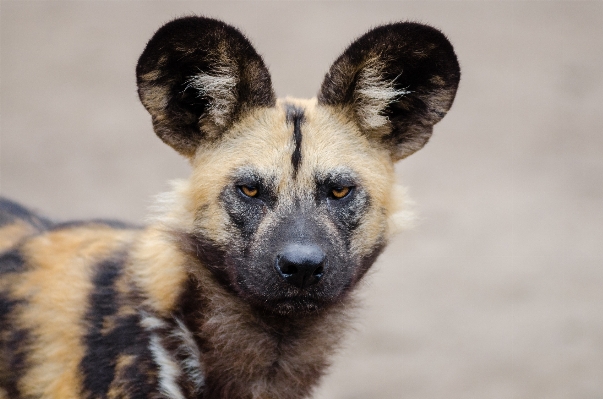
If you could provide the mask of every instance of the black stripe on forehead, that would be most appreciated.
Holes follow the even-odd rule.
[[[292,160],[294,178],[297,174],[297,171],[301,162],[301,140],[302,142],[301,125],[304,120],[304,110],[292,104],[286,104],[286,119],[288,124],[292,124],[294,127],[293,135],[295,144],[295,148],[292,156]]]

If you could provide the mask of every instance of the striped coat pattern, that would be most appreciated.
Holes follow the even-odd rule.
[[[236,29],[220,21],[192,15],[169,22],[158,30],[143,51],[136,68],[139,97],[151,116],[154,130],[158,137],[189,160],[192,172],[189,179],[174,182],[172,191],[160,197],[157,216],[145,227],[104,220],[57,223],[8,200],[0,200],[0,399],[118,398],[297,399],[308,397],[328,367],[329,360],[345,333],[354,304],[353,291],[386,245],[388,238],[410,218],[404,190],[395,183],[393,163],[422,148],[452,104],[461,74],[452,46],[441,32],[426,25],[404,22],[376,27],[353,42],[331,66],[315,99],[275,98],[268,69],[247,38]]]

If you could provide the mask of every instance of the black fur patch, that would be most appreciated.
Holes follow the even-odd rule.
[[[0,198],[0,227],[14,222],[18,220],[22,220],[40,230],[44,230],[49,227],[51,223],[47,220],[38,216],[24,207],[14,202],[4,198]]]
[[[90,393],[90,397],[105,397],[113,380],[115,372],[115,362],[119,353],[115,346],[116,342],[109,341],[108,337],[103,334],[103,324],[106,319],[116,314],[118,310],[118,294],[115,287],[116,282],[121,273],[125,259],[124,254],[120,258],[107,260],[100,264],[96,275],[93,281],[94,285],[94,290],[91,294],[89,301],[89,309],[85,319],[90,323],[89,331],[85,338],[87,351],[81,362],[80,367],[84,375],[83,386],[84,391]]]
[[[293,138],[294,136],[295,148],[292,157],[293,173],[295,179],[299,166],[301,162],[301,144],[302,140],[301,125],[304,120],[304,110],[295,106],[291,104],[286,104],[286,119],[288,124],[292,124],[294,127]]]
[[[330,105],[352,105],[358,119],[363,120],[363,98],[371,95],[357,91],[359,86],[379,89],[385,85],[402,94],[394,97],[381,111],[381,115],[385,116],[390,132],[380,139],[389,147],[395,160],[404,158],[422,147],[428,140],[432,132],[432,126],[444,117],[453,102],[460,78],[460,68],[452,46],[445,36],[435,28],[416,23],[405,22],[381,26],[370,31],[352,43],[334,63],[323,82],[318,97],[319,104]],[[363,80],[367,71],[379,81]]]
[[[5,389],[9,399],[18,399],[22,398],[18,386],[19,379],[24,373],[27,368],[26,353],[27,355],[27,347],[30,341],[30,334],[28,330],[22,329],[16,329],[12,331],[2,332],[2,328],[0,328],[0,337],[3,342],[0,342],[0,356],[8,370],[0,370],[0,387]],[[0,308],[2,305],[2,297],[0,297]],[[4,322],[0,316],[0,322]]]
[[[101,345],[109,349],[103,356],[106,362],[113,356],[114,361],[119,354],[136,356],[134,362],[125,368],[119,377],[121,384],[129,394],[128,399],[144,399],[148,398],[157,391],[157,367],[154,361],[149,346],[150,341],[148,332],[140,326],[140,316],[136,314],[118,318],[115,322],[115,328],[106,334]],[[115,373],[115,363],[104,363],[105,370]],[[96,381],[100,380],[100,370],[96,370]],[[105,379],[105,383],[110,381]]]
[[[374,263],[386,247],[386,243],[382,241],[376,244],[373,248],[369,254],[363,257],[357,270],[354,276],[353,283],[351,284],[352,288],[366,273]]]
[[[266,213],[267,208],[274,209],[277,201],[277,196],[275,179],[271,176],[263,176],[252,170],[243,169],[236,172],[231,178],[232,184],[225,187],[220,195],[220,199],[233,224],[241,233],[245,240],[252,238]],[[242,186],[253,187],[258,190],[257,195],[253,197],[246,196],[241,190]]]
[[[162,140],[184,155],[191,156],[203,139],[219,135],[244,112],[254,107],[269,107],[274,105],[276,100],[269,73],[262,59],[242,33],[224,22],[204,17],[192,16],[171,21],[158,30],[147,45],[138,62],[137,69],[138,90],[141,101],[152,116],[155,131]],[[221,88],[212,87],[208,89],[190,84],[192,78],[200,74],[215,76],[220,75],[232,79]],[[222,104],[224,113],[218,121],[215,112],[216,99],[212,91],[227,93],[227,104]]]
[[[4,330],[2,329],[4,328],[2,327],[7,325],[7,317],[10,312],[11,312],[14,305],[12,300],[11,300],[0,293],[0,331]]]
[[[148,334],[140,325],[140,318],[138,314],[123,316],[117,316],[120,304],[126,298],[120,298],[115,285],[122,273],[123,267],[126,260],[126,254],[122,253],[99,264],[97,273],[93,280],[94,288],[89,300],[90,305],[85,320],[89,323],[88,332],[84,339],[87,350],[80,364],[83,376],[83,393],[92,398],[105,398],[115,377],[117,359],[120,354],[135,355],[137,360],[127,368],[132,368],[130,376],[132,385],[129,398],[146,398],[153,391],[155,383],[144,376],[153,368],[149,362],[153,359],[148,348]],[[106,326],[112,324],[112,329]]]
[[[7,273],[13,273],[22,271],[24,267],[25,263],[22,255],[19,250],[15,249],[4,253],[0,257],[0,275]]]
[[[350,171],[342,171],[325,174],[320,174],[315,176],[315,180],[317,189],[316,200],[317,204],[323,203],[326,199],[330,218],[339,229],[348,245],[354,231],[360,224],[363,218],[370,207],[371,201],[369,194],[359,185],[359,181],[355,174]],[[350,193],[345,197],[341,199],[334,199],[330,194],[331,190],[339,187],[351,187]]]
[[[0,292],[0,389],[5,389],[8,397],[18,399],[22,397],[18,388],[18,380],[22,376],[27,365],[26,360],[27,346],[29,342],[29,331],[25,329],[16,329],[13,323],[13,312],[24,304],[22,301],[13,299],[7,295]]]
[[[201,233],[192,233],[190,234],[182,233],[180,242],[182,250],[195,258],[200,262],[202,266],[208,269],[222,286],[232,292],[234,292],[233,280],[226,265],[226,250]]]
[[[99,225],[121,230],[136,229],[142,229],[142,227],[137,225],[132,224],[116,220],[102,219],[91,219],[93,220],[73,221],[63,222],[55,224],[49,229],[53,231],[57,230],[61,230],[73,228],[85,227],[89,226],[93,228]]]

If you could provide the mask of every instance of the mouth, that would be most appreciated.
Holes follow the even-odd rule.
[[[335,292],[330,292],[333,287],[323,285],[322,282],[313,286],[301,289],[290,285],[285,286],[281,286],[276,290],[267,295],[256,296],[256,305],[272,313],[283,315],[295,315],[316,314],[330,307],[336,303],[339,303],[346,292],[345,290],[338,290]]]
[[[297,297],[293,297],[270,301],[270,303],[265,307],[272,312],[283,316],[298,315],[304,315],[319,312],[328,306],[327,303],[305,296],[299,296]]]

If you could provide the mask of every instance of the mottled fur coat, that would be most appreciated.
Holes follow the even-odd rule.
[[[415,23],[398,23],[376,27],[351,44],[329,69],[316,99],[276,99],[265,63],[241,32],[222,22],[200,17],[185,17],[166,24],[151,38],[137,65],[137,82],[141,101],[151,115],[154,130],[161,139],[191,161],[192,174],[189,180],[178,182],[171,193],[163,197],[161,215],[145,229],[103,220],[55,224],[6,199],[0,202],[0,398],[113,398],[294,399],[308,397],[324,372],[347,325],[352,290],[377,258],[397,224],[404,218],[404,193],[395,186],[393,163],[420,149],[429,140],[433,125],[443,118],[453,101],[461,73],[451,44],[437,29]]]

